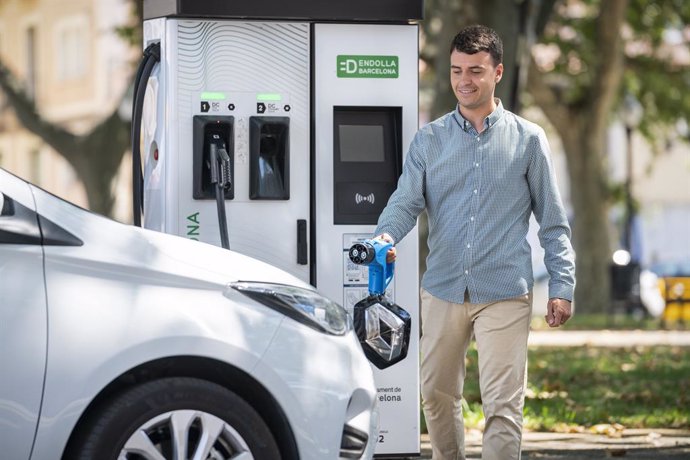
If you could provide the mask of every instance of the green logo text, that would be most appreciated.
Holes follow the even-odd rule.
[[[337,55],[337,78],[399,78],[399,73],[398,56],[382,56],[360,55]]]
[[[198,241],[199,239],[200,222],[199,219],[199,212],[197,212],[192,214],[187,217],[187,232],[186,236],[191,239]]]

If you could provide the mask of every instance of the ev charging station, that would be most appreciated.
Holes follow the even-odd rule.
[[[423,0],[397,0],[332,2],[320,0],[257,0],[250,2],[203,0],[144,0],[144,48],[155,44],[161,60],[150,69],[143,98],[140,145],[143,168],[142,187],[134,201],[143,195],[143,223],[144,227],[226,247],[274,265],[315,286],[321,292],[351,310],[356,303],[367,296],[368,267],[351,263],[347,252],[353,244],[372,237],[379,215],[397,184],[406,151],[418,127],[418,26],[410,21],[422,19]],[[407,357],[389,368],[374,370],[379,396],[380,421],[376,455],[416,455],[420,454],[418,252],[416,227],[399,245],[394,278],[385,295],[407,310],[413,321]]]

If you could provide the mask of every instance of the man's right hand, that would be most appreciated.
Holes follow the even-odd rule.
[[[397,253],[394,246],[387,251],[386,262],[389,263],[393,263],[396,259]],[[375,238],[386,242],[395,245],[395,242],[391,236],[387,233],[383,233],[375,237]]]
[[[548,300],[547,309],[547,313],[545,318],[550,327],[555,328],[564,324],[572,315],[571,301],[559,298],[552,298]]]

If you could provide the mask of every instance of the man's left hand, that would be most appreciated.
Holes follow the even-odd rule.
[[[552,298],[548,300],[547,309],[547,313],[545,318],[550,327],[558,327],[565,323],[571,316],[571,302],[567,300],[558,298]]]

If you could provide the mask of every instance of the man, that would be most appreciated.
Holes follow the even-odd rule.
[[[534,213],[540,225],[539,238],[545,252],[544,260],[550,277],[546,320],[551,327],[558,327],[570,318],[574,284],[574,255],[570,241],[570,230],[558,190],[545,134],[541,128],[504,109],[500,100],[494,98],[494,91],[503,74],[502,43],[495,31],[483,26],[472,26],[462,30],[453,40],[450,57],[452,87],[458,101],[456,109],[420,129],[411,144],[397,188],[380,217],[376,232],[378,237],[393,243],[400,241],[413,227],[419,214],[426,208],[429,220],[427,271],[422,279],[421,300],[421,378],[423,406],[435,460],[464,459],[464,429],[461,408],[466,353],[471,337],[475,337],[479,355],[480,387],[485,418],[482,460],[520,459],[520,453],[528,339],[533,281],[530,246],[526,239],[530,214]],[[396,252],[392,249],[388,260],[394,260]]]

